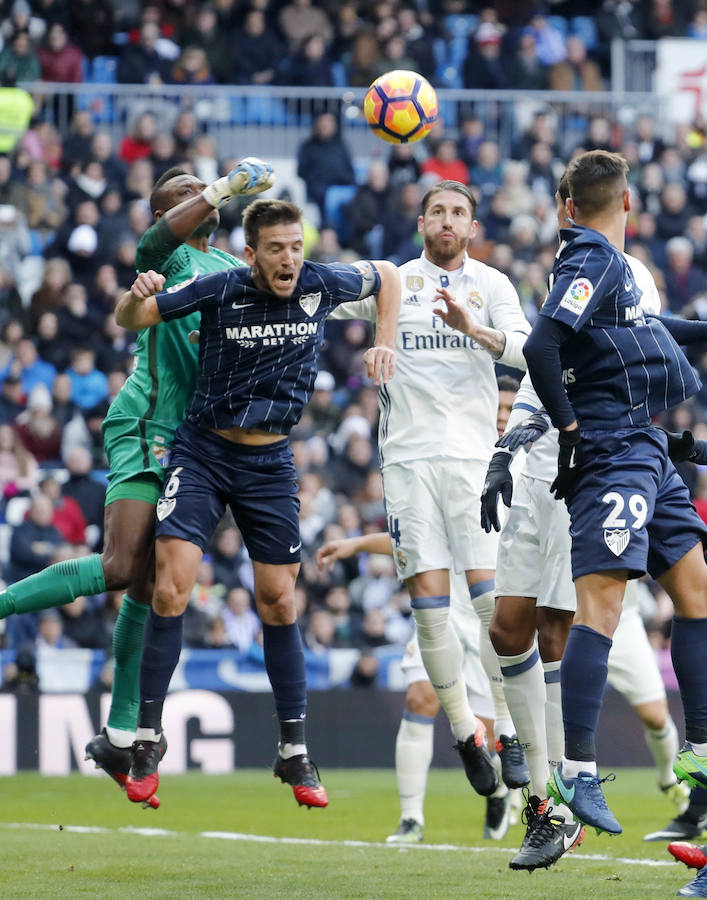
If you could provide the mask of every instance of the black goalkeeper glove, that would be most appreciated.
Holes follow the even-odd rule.
[[[578,428],[570,431],[564,430],[559,431],[558,473],[550,488],[556,499],[565,499],[570,493],[579,475],[579,471],[582,464],[581,441],[581,435]]]
[[[508,449],[513,452],[519,448],[533,443],[550,429],[551,424],[549,418],[545,412],[536,412],[507,432],[496,442],[495,446]]]
[[[662,429],[666,435],[668,444],[668,455],[673,463],[689,461],[693,461],[698,454],[698,449],[693,435],[690,430],[684,430],[682,434],[669,432],[664,429]]]
[[[481,497],[481,525],[488,534],[493,529],[497,532],[501,530],[501,526],[498,514],[498,496],[501,495],[505,506],[510,507],[512,498],[513,482],[509,469],[512,458],[511,454],[503,450],[494,454],[489,464]]]

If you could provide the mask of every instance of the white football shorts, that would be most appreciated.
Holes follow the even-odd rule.
[[[571,542],[569,534],[570,520],[564,503],[554,499],[547,482],[529,477],[522,473],[515,482],[511,507],[500,535],[494,592],[496,596],[536,597],[536,606],[574,612],[576,608],[576,595],[572,579],[570,554]]]
[[[440,569],[459,571],[495,568],[498,538],[495,533],[487,535],[480,526],[480,498],[487,467],[484,462],[450,459],[434,459],[392,464],[383,468],[383,480],[388,526],[391,537],[398,576],[403,580],[421,572]]]

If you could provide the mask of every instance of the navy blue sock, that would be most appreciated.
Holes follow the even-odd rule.
[[[305,719],[306,711],[306,676],[303,649],[299,627],[296,623],[289,625],[268,625],[263,623],[263,644],[265,665],[272,688],[278,717],[281,723],[287,720]],[[283,731],[282,738],[285,743],[287,739]]]
[[[576,761],[592,761],[596,760],[595,737],[606,683],[608,667],[607,660],[612,643],[611,639],[586,626],[572,625],[561,663],[562,709],[565,737],[565,757]]]
[[[707,649],[707,618],[694,619],[674,616],[672,621],[671,636],[671,655],[674,669],[679,685],[684,712],[687,740],[696,743],[707,743],[707,668],[705,664],[705,653]]]
[[[171,678],[179,660],[182,644],[183,614],[175,617],[161,617],[151,609],[146,619],[140,677],[140,689],[141,699],[138,726],[161,731],[161,717],[162,705],[166,696]]]

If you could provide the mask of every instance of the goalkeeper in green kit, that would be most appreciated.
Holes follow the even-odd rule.
[[[154,575],[154,548],[155,507],[160,496],[174,436],[194,389],[198,370],[198,347],[189,340],[189,332],[200,327],[199,313],[140,331],[133,371],[108,411],[103,427],[110,472],[105,504],[104,552],[59,563],[12,585],[0,595],[0,618],[65,605],[77,597],[112,590],[126,590],[112,637],[115,663],[111,708],[106,728],[86,745],[86,753],[122,787],[130,769],[139,702],[139,674],[145,620],[150,608]],[[269,188],[274,182],[273,167],[255,158],[244,159],[228,174],[208,186],[182,168],[172,167],[156,182],[149,199],[155,221],[140,240],[135,256],[138,273],[152,269],[166,276],[165,289],[179,286],[199,275],[245,265],[234,256],[209,246],[209,237],[219,225],[219,209],[234,196],[259,193]],[[149,803],[156,809],[160,801],[154,796]]]

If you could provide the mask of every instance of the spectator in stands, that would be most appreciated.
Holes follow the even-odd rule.
[[[548,144],[540,141],[532,145],[529,156],[528,183],[534,193],[546,196],[553,196],[557,180],[553,166],[552,148]]]
[[[75,165],[83,166],[92,158],[91,145],[94,135],[94,125],[92,116],[89,110],[81,110],[75,111],[71,125],[71,130],[62,143],[62,163],[64,172],[75,175],[71,168]]]
[[[405,184],[412,182],[417,182],[421,174],[421,165],[417,158],[411,144],[397,144],[392,146],[387,163],[391,188],[398,188]]]
[[[17,207],[9,205],[0,205],[0,266],[10,271],[18,271],[22,260],[30,252],[31,246],[30,234],[25,217]]]
[[[39,358],[35,345],[30,338],[22,338],[18,343],[16,349],[6,367],[0,371],[0,382],[10,373],[20,378],[25,395],[28,396],[33,388],[39,383],[43,384],[50,390],[57,370],[49,363],[45,362]]]
[[[105,491],[105,485],[95,479],[92,475],[92,458],[90,453],[85,447],[75,446],[64,458],[64,463],[69,473],[69,477],[63,486],[63,495],[75,498],[78,503],[88,524],[98,526],[102,534]]]
[[[312,134],[300,147],[297,154],[297,174],[305,182],[308,201],[316,203],[325,222],[325,212],[324,201],[327,188],[332,185],[344,185],[353,184],[355,180],[353,165],[349,151],[339,133],[337,121],[332,113],[322,113],[315,119]]]
[[[235,30],[232,39],[232,58],[233,62],[231,80],[237,84],[270,84],[274,82],[279,62],[283,55],[283,48],[276,34],[267,25],[263,11],[256,9],[251,9],[246,13],[242,26]]]
[[[253,607],[252,595],[245,587],[233,587],[228,591],[221,615],[230,643],[237,649],[243,652],[248,650],[261,628],[260,620]]]
[[[315,654],[325,654],[338,645],[337,640],[335,623],[332,615],[328,610],[320,607],[314,607],[309,614],[303,638],[306,647]]]
[[[105,594],[91,597],[78,597],[71,602],[59,608],[58,613],[62,629],[63,641],[70,641],[74,646],[86,648],[105,649],[110,648],[112,637],[105,616]],[[71,558],[76,556],[75,548],[69,548],[70,555],[66,558]]]
[[[183,46],[199,47],[204,50],[215,79],[219,83],[228,83],[232,67],[232,49],[230,41],[230,28],[225,28],[219,19],[213,6],[205,5],[200,8],[192,25],[185,28],[182,37]]]
[[[510,75],[508,61],[502,54],[502,32],[500,28],[489,22],[482,22],[478,28],[469,38],[469,44],[464,69],[464,83],[466,87],[473,89],[481,89],[498,90],[508,88],[510,84]]]
[[[380,258],[382,254],[382,236],[380,224],[391,201],[388,167],[384,161],[374,159],[369,166],[366,183],[359,187],[347,211],[347,218],[351,231],[349,244],[360,256],[368,258]]]
[[[54,512],[53,503],[48,496],[40,492],[33,494],[27,515],[24,521],[13,528],[10,544],[8,581],[15,581],[28,576],[44,568],[52,562],[55,554],[64,541],[61,534],[51,523]]]
[[[196,116],[192,110],[182,110],[176,118],[173,126],[172,133],[175,139],[175,144],[177,152],[184,154],[190,149],[199,132]],[[229,59],[232,51],[229,44]]]
[[[278,19],[280,30],[289,44],[290,54],[296,53],[305,43],[310,36],[319,35],[326,47],[333,41],[334,31],[331,20],[324,10],[312,4],[312,0],[293,0],[281,9]]]
[[[699,215],[694,215],[688,220],[685,231],[685,235],[690,241],[693,247],[694,255],[694,264],[707,273],[707,223],[704,217]]]
[[[21,30],[14,33],[10,41],[0,52],[0,80],[7,75],[14,82],[30,82],[39,80],[41,73],[41,68],[39,58],[32,47],[28,30]]]
[[[158,25],[153,22],[148,21],[143,23],[140,29],[138,42],[134,44],[128,44],[123,47],[119,59],[117,71],[117,79],[119,83],[138,84],[159,84],[164,82],[169,66],[167,60],[157,51],[157,44],[160,37],[160,30]],[[133,161],[120,152],[121,157],[129,162]]]
[[[692,39],[699,40],[707,40],[707,9],[696,9],[694,15],[686,30],[686,36]]]
[[[151,112],[143,112],[136,119],[128,135],[123,138],[119,147],[118,156],[129,165],[133,164],[136,160],[149,157],[152,152],[152,143],[157,133],[157,123],[156,116]]]
[[[14,662],[7,663],[3,670],[3,680],[0,689],[1,693],[11,693],[17,695],[36,695],[39,691],[39,678],[36,671],[36,659],[33,645],[24,645],[17,650]]]
[[[235,586],[243,586],[251,591],[253,587],[253,579],[252,566],[238,530],[233,524],[228,524],[221,527],[212,543],[211,553],[214,578],[217,583],[222,584],[228,589]]]
[[[25,336],[25,330],[22,323],[22,316],[7,317],[2,326],[2,331],[0,334],[0,366],[3,370],[11,360],[16,352],[17,347],[20,342]]]
[[[394,33],[383,43],[383,52],[378,63],[378,75],[395,70],[402,70],[415,71],[416,61],[408,53],[404,38],[399,33]],[[395,20],[391,19],[392,26],[395,26]]]
[[[382,258],[392,258],[399,266],[413,258],[421,252],[421,239],[417,227],[421,196],[420,188],[416,182],[410,182],[402,186],[394,200],[384,212],[381,220],[383,235]]]
[[[9,11],[9,15],[2,23],[0,27],[0,45],[3,39],[11,40],[12,36],[18,32],[23,31],[28,33],[31,43],[38,43],[45,34],[46,26],[43,16],[33,16],[30,3],[25,0],[15,0],[11,3],[4,4],[3,12]]]
[[[655,121],[653,117],[648,115],[642,115],[638,117],[635,126],[635,138],[638,145],[638,152],[639,158],[642,164],[654,161],[660,157],[664,150],[666,145],[662,139],[656,136],[655,131]]]
[[[686,32],[687,19],[682,3],[673,3],[673,0],[650,0],[650,3],[646,4],[648,8],[644,14],[643,29],[645,37],[650,40],[658,40],[664,37],[679,37],[684,36]]]
[[[88,410],[107,398],[108,390],[106,375],[95,368],[95,350],[91,347],[76,347],[71,354],[71,364],[67,372],[72,383],[72,400],[82,410]]]
[[[62,428],[52,414],[52,401],[50,392],[42,383],[33,388],[27,400],[27,408],[15,419],[14,428],[24,448],[41,464],[61,465]]]
[[[2,382],[0,389],[0,426],[12,423],[25,408],[25,397],[20,378],[13,375],[8,375]]]
[[[46,312],[56,312],[63,306],[64,300],[63,293],[71,278],[71,269],[65,259],[58,257],[47,259],[40,286],[31,297],[28,315],[28,323],[31,330],[35,328],[41,316]]]
[[[42,237],[48,235],[62,223],[66,216],[67,209],[60,192],[57,188],[57,183],[61,184],[58,179],[50,175],[44,162],[39,160],[33,160],[27,168],[24,195],[24,207],[23,211],[26,215],[28,227],[39,232]]]
[[[470,181],[466,182],[475,185],[481,196],[480,203],[482,214],[495,192],[500,186],[502,182],[502,170],[499,147],[495,141],[486,140],[479,146],[476,165],[470,170],[469,177]]]
[[[551,66],[564,61],[567,57],[567,48],[562,33],[556,28],[543,15],[535,15],[529,24],[535,34],[537,57],[544,66]]]
[[[41,76],[44,81],[63,83],[79,83],[83,81],[82,55],[78,47],[71,43],[65,27],[57,22],[49,28],[44,46],[40,48],[38,55],[41,68]]]
[[[299,49],[288,63],[281,68],[280,79],[283,83],[295,86],[310,86],[327,87],[333,85],[332,62],[327,53],[327,46],[321,34],[314,33],[305,39]]]
[[[89,151],[89,156],[100,163],[110,188],[114,188],[121,185],[126,173],[126,166],[124,161],[120,159],[114,151],[113,140],[109,132],[105,131],[99,131],[92,135]]]
[[[602,90],[603,86],[600,69],[596,62],[588,58],[586,47],[582,38],[577,35],[570,35],[567,39],[566,46],[567,52],[566,59],[553,65],[550,70],[550,90],[565,91],[597,91]]]
[[[693,264],[694,250],[693,246],[687,237],[676,236],[668,240],[666,246],[668,264],[664,272],[667,295],[670,309],[676,313],[680,313],[697,294],[705,291],[707,275]]]
[[[202,85],[216,83],[206,51],[200,46],[185,46],[175,63],[170,68],[166,76],[167,83],[178,84],[191,84]]]
[[[115,31],[115,12],[114,5],[108,0],[69,0],[68,8],[69,14],[68,29],[81,51],[88,59],[93,60],[96,56],[109,55],[113,52],[113,35]]]
[[[538,54],[536,32],[532,27],[526,27],[521,32],[516,49],[508,67],[508,87],[526,90],[546,90],[549,86],[548,67],[540,61]]]
[[[436,67],[433,46],[434,35],[424,27],[420,20],[417,12],[413,6],[402,6],[397,13],[397,24],[399,33],[405,41],[406,51],[414,61],[413,70],[421,74],[429,80],[434,81]]]
[[[63,436],[66,437],[66,426],[75,416],[80,415],[76,406],[71,399],[71,382],[69,376],[65,373],[61,373],[56,376],[52,388],[53,413],[63,430]],[[62,459],[66,456],[65,448],[63,443],[62,448]]]
[[[80,203],[90,199],[97,204],[109,186],[101,164],[98,160],[90,159],[82,165],[74,167],[74,173],[69,180],[69,192],[67,198],[67,204],[73,209]]]
[[[459,159],[455,142],[452,138],[443,137],[436,145],[431,155],[423,162],[421,167],[422,175],[433,174],[440,180],[455,180],[466,184],[470,184],[470,176],[468,168],[463,161]]]
[[[51,523],[60,533],[65,542],[72,545],[84,545],[86,540],[86,521],[78,504],[72,497],[63,497],[61,486],[58,480],[51,475],[46,475],[40,482],[40,490],[51,499],[54,511]],[[77,556],[73,547],[67,559]]]
[[[152,177],[158,179],[169,169],[177,165],[181,160],[181,156],[177,153],[175,143],[173,136],[167,133],[157,133],[153,139],[149,159],[152,164]],[[148,225],[150,224],[148,217]]]
[[[368,87],[380,73],[380,64],[381,52],[377,37],[373,31],[365,29],[356,33],[353,42],[350,58],[347,65],[348,73],[348,83],[354,86]]]
[[[14,429],[8,424],[2,424],[0,428],[0,496],[7,498],[33,491],[37,487],[39,480],[39,471],[37,462],[32,455],[26,450]]]
[[[40,613],[38,619],[38,630],[36,640],[36,650],[40,652],[48,650],[74,649],[78,646],[73,640],[64,634],[61,616],[56,609],[47,609]],[[29,616],[34,614],[25,614]]]
[[[661,209],[656,217],[657,233],[664,241],[683,234],[692,212],[688,204],[687,195],[684,187],[678,183],[668,183],[663,189],[661,195]]]

